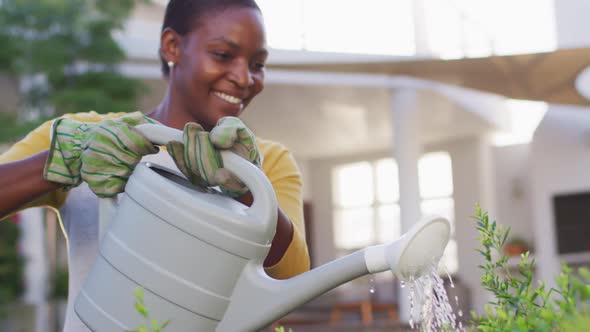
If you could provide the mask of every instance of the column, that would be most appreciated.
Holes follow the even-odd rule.
[[[49,276],[48,273],[49,266],[46,254],[46,245],[44,219],[44,209],[40,208],[30,208],[20,212],[21,218],[19,225],[21,226],[22,234],[20,242],[26,261],[24,273],[25,275],[25,286],[24,301],[36,306],[35,329],[36,332],[44,332],[49,331],[49,305],[47,301]]]
[[[418,161],[421,154],[420,135],[418,119],[418,91],[414,89],[402,89],[398,90],[394,90],[392,94],[391,105],[393,117],[393,135],[394,157],[397,162],[399,171],[400,207],[400,217],[402,234],[406,232],[421,218],[419,184],[418,165]],[[400,288],[398,301],[399,309],[399,314],[401,322],[409,322],[410,316],[409,292],[407,288]],[[416,304],[412,317],[415,322],[419,316],[419,304]]]

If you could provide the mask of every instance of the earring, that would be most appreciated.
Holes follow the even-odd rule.
[[[167,63],[170,69],[172,69],[174,67],[175,63],[172,61],[170,61]]]

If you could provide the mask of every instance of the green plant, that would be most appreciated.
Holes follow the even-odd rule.
[[[2,142],[11,141],[27,132],[32,125],[28,123],[32,118],[36,121],[66,113],[94,110],[98,113],[132,111],[137,111],[137,98],[148,89],[141,81],[127,77],[121,74],[117,67],[126,57],[125,53],[114,38],[113,32],[120,30],[137,3],[150,1],[142,0],[2,0],[0,6],[0,44],[2,48],[0,55],[0,70],[18,80],[22,90],[18,121],[0,122],[0,138]],[[1,110],[5,112],[17,110]]]
[[[472,312],[473,320],[479,331],[508,331],[512,332],[527,331],[566,331],[562,326],[580,316],[580,310],[584,303],[590,301],[590,271],[583,268],[578,270],[580,277],[576,276],[570,268],[564,265],[560,274],[556,278],[556,288],[548,288],[545,283],[539,282],[537,287],[532,286],[533,276],[534,259],[529,259],[528,251],[521,255],[521,260],[516,271],[512,271],[508,265],[508,257],[503,252],[503,248],[509,235],[510,229],[494,221],[490,222],[488,213],[482,211],[481,207],[477,206],[476,215],[472,216],[475,221],[482,249],[475,249],[484,257],[485,263],[479,266],[483,271],[481,282],[483,288],[493,293],[495,300],[486,306],[486,315],[479,316]]]
[[[24,135],[37,127],[43,123],[47,119],[42,118],[32,121],[25,121],[19,120],[16,114],[0,112],[0,142],[12,142],[23,138]]]
[[[68,295],[68,282],[69,274],[67,268],[62,268],[57,269],[53,278],[53,283],[51,293],[51,298],[56,299],[67,299]]]
[[[0,309],[4,309],[6,305],[15,300],[22,294],[23,288],[24,258],[18,251],[18,240],[20,236],[20,230],[13,218],[0,220]]]
[[[136,311],[144,318],[147,324],[143,323],[136,329],[127,332],[160,332],[170,323],[170,319],[166,321],[160,326],[157,319],[151,319],[150,314],[144,302],[143,291],[143,287],[138,287],[135,291],[135,299],[136,297],[135,307]]]
[[[285,332],[285,328],[282,326],[275,328],[275,332]],[[289,332],[293,332],[293,331],[290,327],[288,331]]]

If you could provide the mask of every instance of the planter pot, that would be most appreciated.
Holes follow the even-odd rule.
[[[511,256],[519,256],[524,253],[528,250],[527,246],[519,244],[510,244],[512,245],[507,245],[504,247],[504,251],[506,255]]]

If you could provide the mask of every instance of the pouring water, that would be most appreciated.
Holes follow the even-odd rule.
[[[427,272],[417,278],[411,277],[401,284],[409,288],[408,300],[410,305],[410,318],[409,323],[411,328],[426,332],[437,331],[454,331],[463,332],[465,330],[459,318],[463,316],[463,312],[459,309],[456,314],[451,305],[446,291],[444,287],[444,283],[438,272],[438,264],[433,263]],[[450,288],[455,288],[452,279],[447,273],[450,284]],[[458,308],[458,297],[454,296],[455,303]],[[415,303],[422,303],[420,308],[415,308]]]

